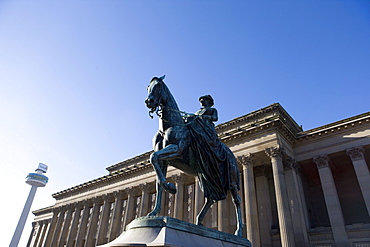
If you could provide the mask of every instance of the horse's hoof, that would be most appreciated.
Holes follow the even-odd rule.
[[[201,222],[197,222],[196,225],[200,226],[204,226],[203,225]]]
[[[157,216],[158,213],[157,213],[153,211],[149,213],[148,212],[147,216]]]
[[[164,187],[167,192],[172,194],[176,194],[177,190],[175,185],[172,183],[168,182],[164,184]]]
[[[237,229],[234,234],[234,235],[239,236],[243,237],[242,236],[242,230],[239,230]]]

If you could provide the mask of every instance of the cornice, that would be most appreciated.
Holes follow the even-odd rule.
[[[140,163],[138,164],[132,164],[131,166],[125,167],[119,170],[114,171],[109,174],[99,178],[91,180],[87,182],[67,189],[53,194],[51,195],[57,200],[62,199],[68,196],[74,195],[87,190],[102,186],[104,184],[111,181],[117,181],[121,180],[125,177],[129,176],[129,175],[142,170],[148,169],[152,170],[152,167],[150,163]]]
[[[302,131],[302,129],[294,120],[285,110],[279,103],[274,103],[264,108],[257,110],[245,115],[234,119],[225,123],[217,125],[216,128],[217,132],[221,135],[225,133],[229,133],[229,131],[238,130],[239,126],[248,127],[254,127],[264,122],[269,122],[273,120],[278,118],[287,124],[291,128],[293,132],[297,133]]]
[[[348,130],[352,128],[356,128],[361,125],[370,125],[370,112],[369,112],[345,119],[329,124],[316,128],[298,133],[297,141],[301,142],[304,141],[315,138],[319,137],[323,137],[346,130]]]
[[[120,169],[127,167],[125,168],[133,167],[138,164],[143,163],[147,163],[150,155],[153,151],[149,151],[147,152],[142,154],[126,160],[116,164],[110,166],[105,169],[107,170],[111,173],[115,171],[122,170]]]
[[[47,207],[33,211],[31,212],[36,216],[45,214],[50,213],[51,213],[54,207],[55,206],[51,206]]]

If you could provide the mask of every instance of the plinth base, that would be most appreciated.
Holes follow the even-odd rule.
[[[193,224],[169,217],[161,216],[157,217],[145,216],[132,221],[127,227],[127,231],[123,233],[115,240],[107,244],[99,246],[100,247],[152,247],[231,247],[251,247],[251,243],[247,239],[201,226],[198,226]]]

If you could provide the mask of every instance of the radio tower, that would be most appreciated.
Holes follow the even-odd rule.
[[[47,183],[49,178],[41,174],[46,173],[48,166],[44,164],[40,163],[39,164],[38,168],[34,171],[36,171],[36,173],[29,173],[27,177],[26,178],[26,183],[32,186],[27,199],[20,218],[13,236],[10,244],[9,247],[17,247],[23,231],[29,212],[35,195],[36,191],[38,187],[44,187]]]

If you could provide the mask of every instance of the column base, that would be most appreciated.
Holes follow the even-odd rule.
[[[222,232],[208,228],[196,225],[183,221],[169,217],[163,216],[153,217],[155,216],[145,216],[134,220],[127,226],[127,230],[123,233],[115,240],[99,247],[128,247],[132,246],[139,247],[202,247],[206,246],[219,247],[251,247],[250,241],[245,238]]]

